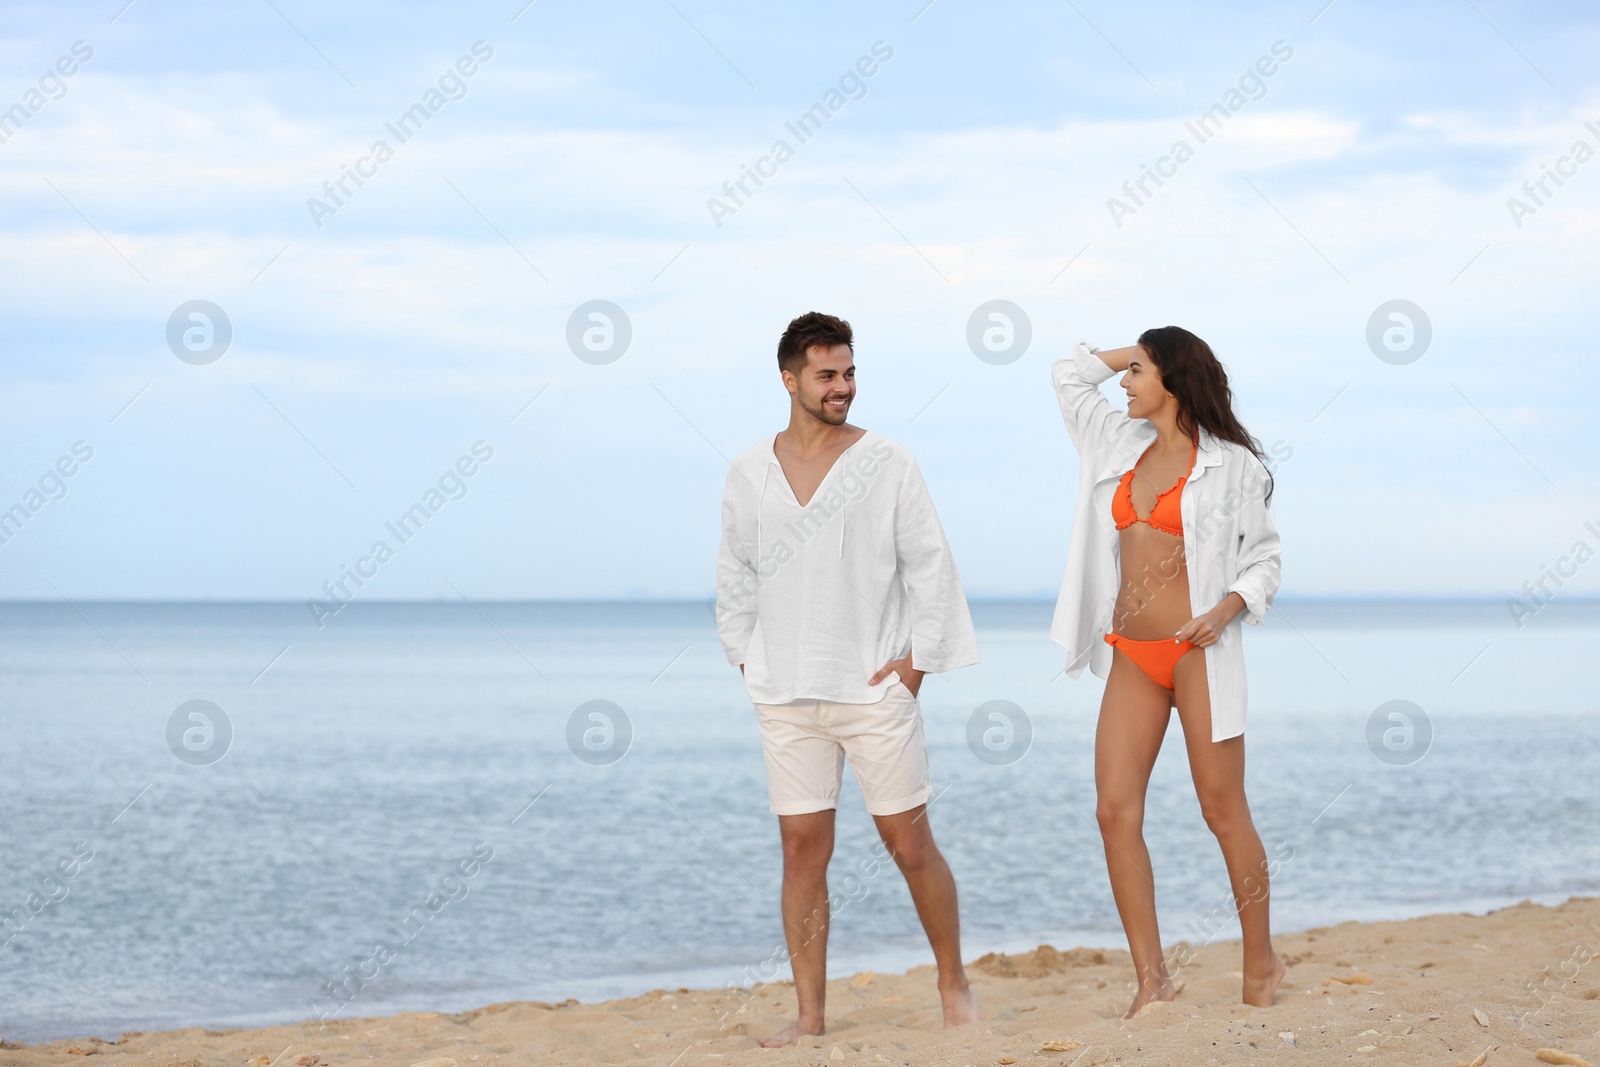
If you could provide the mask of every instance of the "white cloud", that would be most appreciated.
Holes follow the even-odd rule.
[[[577,560],[559,576],[560,592],[698,591],[702,568],[623,574],[584,555],[611,546],[618,491],[693,494],[723,451],[770,430],[782,411],[769,364],[777,332],[792,313],[818,306],[850,314],[863,338],[864,412],[929,455],[945,484],[1000,509],[1029,494],[1037,455],[1071,468],[1043,383],[1043,363],[1081,334],[1108,344],[1169,320],[1191,324],[1223,353],[1257,434],[1301,448],[1282,506],[1299,539],[1294,581],[1307,591],[1482,590],[1506,583],[1546,537],[1524,463],[1460,398],[1458,387],[1567,491],[1589,476],[1558,442],[1561,425],[1593,417],[1591,398],[1535,382],[1534,375],[1576,375],[1592,346],[1596,211],[1587,172],[1519,231],[1504,214],[1504,192],[1581,124],[1578,115],[1494,121],[1451,111],[1416,112],[1399,131],[1375,128],[1335,108],[1252,103],[1118,229],[1104,203],[1170,144],[1190,116],[874,134],[841,113],[719,230],[704,202],[783,131],[779,123],[504,130],[508,93],[542,100],[587,78],[502,72],[446,108],[319,232],[303,203],[380,130],[383,110],[289,115],[241,76],[157,81],[104,76],[7,145],[0,192],[41,210],[14,218],[0,250],[1,308],[30,338],[0,388],[19,434],[52,443],[154,381],[150,393],[117,429],[154,455],[184,447],[184,411],[229,411],[206,438],[240,469],[305,462],[303,485],[207,483],[242,509],[295,513],[306,484],[344,491],[250,390],[251,382],[288,407],[323,448],[394,482],[480,423],[497,427],[544,382],[552,386],[522,433],[578,464],[555,472],[577,517],[570,528],[538,524],[522,501],[486,506],[486,521],[532,522],[542,557]],[[953,519],[974,589],[1036,591],[1059,566],[1061,531],[1041,528],[1002,550],[980,516]],[[165,350],[161,330],[174,305],[200,295],[223,304],[236,323],[235,351],[205,371],[180,366]],[[1020,302],[1034,319],[1036,350],[1014,369],[980,366],[965,349],[963,326],[974,305],[997,296]],[[1412,368],[1379,364],[1362,340],[1367,315],[1393,296],[1418,300],[1435,320],[1434,350]],[[634,349],[611,368],[582,365],[564,347],[566,316],[594,296],[619,301],[635,323]],[[1430,554],[1424,514],[1487,534]],[[507,595],[548,595],[558,580],[533,564],[505,576]],[[1451,153],[1473,146],[1517,150],[1461,179]],[[700,519],[668,512],[655,550],[695,540]],[[150,280],[147,285],[43,183],[48,176]],[[1410,500],[1388,480],[1422,479],[1442,468],[1437,498]],[[285,568],[320,574],[328,559],[287,546]],[[1395,515],[1411,517],[1361,532],[1341,528],[1350,515]],[[295,595],[276,570],[238,591]],[[1412,539],[1374,571],[1369,559],[1393,538]],[[83,493],[86,521],[121,521]],[[359,507],[337,545],[366,529]],[[1342,386],[1349,390],[1313,425],[1308,421]],[[172,477],[159,466],[127,478]]]

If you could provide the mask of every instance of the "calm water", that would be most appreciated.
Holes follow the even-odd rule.
[[[766,804],[757,732],[736,672],[725,666],[706,604],[352,605],[318,632],[302,605],[0,605],[0,700],[5,726],[0,782],[1,909],[0,1034],[14,1041],[185,1025],[225,1026],[418,1009],[454,1010],[512,998],[587,1000],[668,986],[717,986],[757,975],[780,942],[778,836]],[[1589,664],[1600,635],[1600,604],[1552,604],[1519,632],[1502,604],[1285,603],[1266,626],[1251,630],[1250,794],[1264,841],[1282,857],[1273,902],[1282,929],[1600,893],[1600,701]],[[976,604],[985,663],[923,688],[938,799],[930,817],[961,885],[967,956],[1039,944],[1121,944],[1092,815],[1091,741],[1101,684],[1060,677],[1061,655],[1045,636],[1049,604]],[[1198,814],[1175,726],[1152,783],[1149,826],[1166,941],[1234,936],[1221,860]],[[929,959],[902,881],[891,869],[850,885],[832,935],[834,969],[900,969]],[[993,766],[967,747],[968,717],[989,700],[1010,700],[1027,714],[1034,737],[1019,761]],[[568,744],[568,717],[589,700],[614,701],[632,725],[626,755],[612,764],[585,763]],[[168,719],[189,700],[213,701],[232,727],[225,757],[206,765],[182,763],[168,743]],[[1384,762],[1368,743],[1368,717],[1396,698],[1420,707],[1409,760],[1431,728],[1427,754],[1409,763]],[[847,783],[834,880],[873,855],[873,828]],[[369,977],[348,1005],[327,998],[324,986],[348,968]],[[192,760],[220,752],[221,735],[192,734]]]

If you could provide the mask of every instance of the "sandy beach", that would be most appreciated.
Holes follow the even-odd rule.
[[[1013,956],[985,955],[970,965],[983,1016],[980,1025],[948,1033],[940,1029],[932,967],[916,968],[904,975],[863,973],[829,982],[830,1033],[784,1050],[760,1050],[752,1038],[782,1028],[794,1006],[786,982],[744,990],[657,990],[643,996],[595,1004],[511,1002],[454,1013],[413,1013],[244,1030],[129,1033],[112,1042],[93,1036],[29,1045],[4,1042],[0,1067],[82,1062],[82,1056],[106,1056],[106,1067],[388,1067],[476,1067],[614,1064],[876,1064],[1347,1063],[1478,1065],[1600,1062],[1600,898],[1575,898],[1554,908],[1524,903],[1482,916],[1446,914],[1395,922],[1349,923],[1280,936],[1276,942],[1290,967],[1274,1008],[1257,1010],[1239,1005],[1238,944],[1169,945],[1182,986],[1176,1002],[1153,1005],[1134,1020],[1121,1020],[1131,972],[1125,952],[1048,947]]]

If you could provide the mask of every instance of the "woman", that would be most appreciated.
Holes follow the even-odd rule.
[[[1080,487],[1067,568],[1050,635],[1069,650],[1068,673],[1076,679],[1086,665],[1106,681],[1096,736],[1097,811],[1112,888],[1138,976],[1129,1018],[1151,1001],[1175,999],[1175,988],[1162,955],[1150,858],[1142,834],[1146,788],[1175,704],[1178,711],[1200,807],[1223,852],[1243,933],[1243,1002],[1270,1007],[1285,970],[1270,941],[1267,861],[1244,792],[1245,677],[1239,616],[1259,624],[1280,584],[1280,542],[1268,509],[1273,484],[1260,447],[1235,418],[1227,375],[1206,342],[1186,330],[1171,326],[1143,332],[1136,346],[1100,351],[1081,343],[1052,369],[1055,391],[1080,460]],[[1112,408],[1098,385],[1120,371],[1128,413]]]

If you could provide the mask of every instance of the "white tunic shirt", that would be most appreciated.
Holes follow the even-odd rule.
[[[722,504],[722,538],[717,558],[716,624],[730,664],[744,665],[747,689],[753,703],[782,704],[805,698],[864,705],[880,701],[896,676],[892,673],[875,687],[868,681],[885,663],[911,653],[914,668],[934,674],[978,663],[979,653],[964,592],[939,520],[915,460],[903,446],[868,431],[838,458],[805,508],[798,503],[769,438],[736,458],[729,472]]]
[[[1280,584],[1280,540],[1265,500],[1269,473],[1250,450],[1200,431],[1194,469],[1179,496],[1192,617],[1214,608],[1230,591],[1241,594],[1247,609],[1224,629],[1217,643],[1205,649],[1214,742],[1244,733],[1247,693],[1240,619],[1260,624]],[[1068,359],[1056,361],[1051,372],[1060,407],[1080,459],[1080,483],[1065,574],[1051,629],[1051,638],[1068,650],[1067,674],[1077,679],[1087,664],[1101,679],[1109,675],[1113,649],[1102,640],[1110,625],[1120,585],[1120,543],[1110,506],[1120,475],[1133,467],[1156,434],[1149,421],[1132,419],[1109,403],[1098,386],[1116,373],[1081,341]]]

